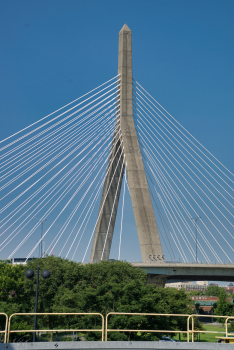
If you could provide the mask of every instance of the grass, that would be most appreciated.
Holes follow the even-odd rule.
[[[203,324],[204,331],[208,331],[217,332],[215,333],[198,333],[194,335],[194,341],[197,342],[197,341],[204,342],[216,342],[217,340],[216,336],[226,336],[225,327],[219,325],[219,326],[211,324],[212,325],[205,325]],[[185,334],[181,334],[181,341],[187,341],[187,335]],[[178,334],[173,337],[175,340],[179,340],[179,334]],[[190,341],[192,340],[192,336],[190,334]]]

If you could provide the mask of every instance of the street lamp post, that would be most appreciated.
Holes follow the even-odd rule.
[[[190,219],[194,220],[195,224],[196,240],[196,264],[197,262],[197,220],[201,218],[202,217],[198,217],[196,218],[192,218]]]
[[[37,272],[37,280],[36,289],[35,306],[34,324],[34,331],[36,330],[37,322],[37,317],[36,312],[37,314],[38,296],[39,278],[39,265],[38,263]],[[28,270],[27,270],[25,274],[27,278],[31,279],[33,278],[35,273],[34,272],[34,271],[30,269]],[[41,277],[44,279],[46,279],[50,277],[50,273],[48,270],[44,270],[41,274]],[[33,342],[37,341],[36,340],[36,332],[33,332]]]

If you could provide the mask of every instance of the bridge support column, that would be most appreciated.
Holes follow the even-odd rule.
[[[148,284],[152,284],[157,286],[159,287],[163,287],[164,289],[166,282],[167,278],[165,277],[152,274],[147,274],[147,279],[146,283]]]
[[[154,212],[152,204],[139,145],[133,118],[132,67],[132,36],[131,31],[125,23],[119,34],[118,74],[120,74],[120,126],[123,143],[128,182],[140,246],[143,262],[150,261],[149,255],[163,255]],[[104,246],[104,236],[106,235],[109,216],[110,206],[113,202],[112,198],[114,192],[111,191],[107,196],[104,208],[107,204],[108,210],[102,213],[100,219],[100,224],[97,226],[93,243],[90,262],[96,262],[101,261],[101,252]],[[111,234],[108,235],[108,248],[105,247],[105,255],[102,260],[107,260],[109,257],[112,237],[117,210],[118,200],[116,200],[116,207],[114,211],[115,216],[111,224]],[[117,177],[121,176],[121,182],[123,174],[118,171],[116,173],[116,180],[112,190],[117,188]],[[107,187],[104,185],[102,200],[105,199]]]

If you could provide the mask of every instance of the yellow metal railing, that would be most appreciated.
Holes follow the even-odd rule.
[[[187,342],[189,342],[189,335],[191,332],[192,336],[192,342],[194,342],[194,334],[197,333],[219,333],[216,331],[207,331],[201,330],[203,331],[195,330],[194,329],[194,317],[203,317],[208,318],[206,317],[215,318],[224,318],[226,319],[225,323],[226,327],[226,335],[227,337],[227,319],[229,319],[233,317],[226,316],[210,315],[206,315],[192,314],[191,316],[190,314],[187,320],[187,332],[188,336],[187,337]],[[192,330],[190,330],[189,322],[191,318],[192,322]],[[224,334],[225,332],[225,331],[223,332]],[[233,318],[234,320],[234,317]]]
[[[8,316],[4,313],[0,313],[0,315],[6,316],[5,330],[0,331],[0,333],[4,333],[4,343],[9,342],[10,336],[11,333],[15,333],[42,332],[46,333],[47,332],[71,332],[75,331],[84,332],[101,332],[102,340],[104,342],[104,329],[105,331],[105,342],[108,338],[108,332],[135,332],[158,333],[187,333],[187,342],[189,342],[191,333],[192,337],[191,341],[194,342],[194,333],[217,333],[217,331],[204,331],[194,330],[194,319],[200,317],[204,317],[221,318],[225,319],[225,329],[223,333],[227,332],[226,333],[226,337],[228,337],[227,326],[228,328],[228,320],[234,319],[234,316],[203,315],[195,314],[190,315],[186,314],[170,314],[148,313],[133,313],[115,312],[111,312],[106,315],[106,325],[103,315],[99,313],[16,313],[11,315],[8,322]],[[35,316],[33,315],[44,316],[100,316],[102,320],[102,324],[101,329],[63,329],[23,330],[11,330],[11,323],[12,317],[17,316]],[[171,317],[187,317],[187,330],[180,331],[178,330],[161,330],[149,329],[145,330],[139,329],[108,329],[108,322],[111,322],[107,319],[112,315],[140,316]],[[190,329],[190,319],[191,321],[191,325],[192,329]]]
[[[228,331],[227,327],[228,327],[227,323],[229,319],[233,319],[234,321],[234,316],[231,316],[227,317],[227,318],[225,322],[226,336],[227,338],[228,336]],[[229,335],[234,335],[234,333],[229,333]]]
[[[5,326],[5,330],[1,331],[0,330],[1,335],[3,332],[5,334],[4,337],[4,343],[6,343],[7,336],[7,332],[8,318],[7,314],[3,313],[0,313],[0,315],[1,315],[5,316],[6,320]]]
[[[86,332],[84,331],[93,332],[101,332],[102,336],[102,341],[104,341],[104,318],[102,314],[98,313],[14,313],[16,314],[12,314],[9,318],[8,329],[8,333],[7,342],[9,342],[10,334],[13,333],[18,333],[39,332],[69,332],[73,331]],[[51,315],[56,316],[56,315],[69,316],[96,316],[94,315],[99,316],[102,318],[102,328],[100,329],[56,329],[38,330],[40,329],[34,330],[11,330],[10,328],[12,316],[24,316],[28,316],[32,315],[45,316]]]
[[[144,332],[151,333],[155,332],[160,333],[187,333],[188,338],[189,337],[189,333],[185,331],[181,331],[165,330],[154,330],[146,329],[148,330],[136,329],[108,329],[108,317],[111,315],[130,315],[153,316],[160,316],[185,317],[189,317],[189,315],[185,314],[168,314],[148,313],[129,313],[115,312],[111,312],[106,315],[106,324],[105,341],[107,341],[108,333],[109,332]]]

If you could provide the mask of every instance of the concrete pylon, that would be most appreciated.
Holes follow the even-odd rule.
[[[132,204],[139,240],[143,262],[147,262],[151,260],[151,256],[157,256],[162,260],[163,254],[154,213],[143,163],[133,118],[132,72],[132,35],[131,31],[125,23],[119,34],[118,74],[120,74],[120,127],[122,138],[123,152],[125,156],[125,163]],[[121,186],[119,185],[118,192],[115,201],[111,222],[109,224],[110,215],[118,182],[122,182],[123,174],[123,155],[120,159],[116,158],[107,175],[106,181],[104,185],[99,212],[100,217],[95,232],[90,259],[91,263],[100,261],[102,256],[102,260],[108,260],[110,252],[111,245]],[[107,195],[107,190],[118,160],[119,161],[113,182]],[[102,254],[108,227],[109,227],[104,253]],[[112,153],[109,159],[109,165],[113,158],[114,154]],[[103,202],[106,197],[104,205]],[[117,150],[117,145],[115,151]]]

